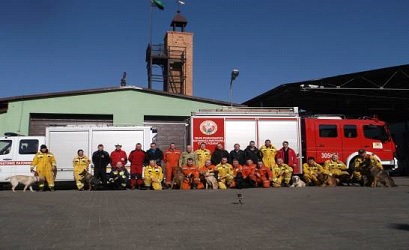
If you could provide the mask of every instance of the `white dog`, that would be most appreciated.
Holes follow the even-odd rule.
[[[218,189],[218,182],[214,175],[214,173],[208,173],[205,175],[206,183],[206,189]]]
[[[12,176],[5,179],[8,180],[9,180],[12,186],[12,191],[15,192],[15,188],[17,187],[19,183],[21,183],[25,186],[23,190],[24,193],[28,187],[31,190],[29,191],[34,192],[32,185],[41,180],[43,178],[36,176],[30,176],[18,175],[14,175],[16,176]]]
[[[292,179],[292,185],[289,187],[305,187],[306,185],[307,184],[298,177],[300,176],[293,176]]]

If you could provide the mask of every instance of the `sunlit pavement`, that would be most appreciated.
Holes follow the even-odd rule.
[[[139,190],[82,192],[71,190],[58,190],[54,192],[22,192],[20,188],[16,194],[6,190],[0,192],[1,207],[0,212],[0,249],[196,249],[365,249],[409,249],[409,178],[394,178],[399,187],[393,188],[381,188],[345,187],[327,188],[309,187],[301,189],[283,188],[273,189],[221,190],[202,190],[182,191],[178,190],[146,191]],[[237,194],[243,194],[243,204],[238,203]]]

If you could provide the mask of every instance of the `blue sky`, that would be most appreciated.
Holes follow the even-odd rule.
[[[280,1],[262,0],[186,0],[186,5],[182,6],[182,13],[188,20],[187,31],[194,33],[194,95],[228,101],[230,73],[234,67],[241,71],[234,84],[234,102],[243,102],[281,84],[404,64],[409,64],[409,0],[386,1],[380,0],[368,1],[364,0],[324,1],[284,0]],[[147,87],[145,52],[149,39],[149,0],[0,0],[0,98],[21,95],[118,86],[123,72],[127,72],[128,85]],[[166,5],[165,11],[155,9],[153,23],[153,43],[161,43],[177,8],[176,0],[162,0]]]

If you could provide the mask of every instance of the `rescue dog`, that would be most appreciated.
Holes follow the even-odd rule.
[[[301,180],[299,176],[293,176],[292,179],[292,185],[289,187],[293,188],[295,187],[299,187],[301,188],[306,186],[306,183],[305,182]]]
[[[218,183],[217,178],[216,178],[214,173],[206,173],[205,177],[206,183],[206,189],[218,189]]]
[[[327,187],[325,186],[333,187],[337,186],[340,180],[330,175],[322,173],[323,172],[318,172],[317,177],[318,181],[321,183],[321,187]]]
[[[379,187],[378,186],[378,181],[386,187],[396,187],[396,186],[393,180],[388,174],[386,171],[377,167],[373,166],[370,170],[373,180],[371,186],[373,188]]]
[[[96,181],[97,181],[92,174],[85,170],[84,171],[79,174],[79,175],[83,177],[84,181],[85,184],[88,185],[88,191],[92,191],[92,189],[95,189]]]
[[[24,193],[28,187],[32,193],[33,192],[34,192],[32,185],[36,183],[37,182],[44,180],[44,178],[37,176],[30,176],[18,175],[14,175],[16,176],[12,176],[5,179],[8,180],[9,180],[11,185],[12,185],[12,191],[15,192],[15,188],[17,187],[19,183],[21,183],[25,186],[23,190]]]
[[[173,176],[173,178],[170,189],[171,188],[173,190],[175,185],[179,187],[179,190],[183,182],[184,178],[183,172],[181,167],[177,167],[174,171]]]

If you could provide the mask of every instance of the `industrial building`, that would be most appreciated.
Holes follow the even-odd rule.
[[[242,104],[252,107],[263,107],[298,106],[304,113],[304,115],[327,114],[344,115],[350,117],[371,117],[375,116],[389,123],[393,138],[397,146],[397,155],[399,162],[401,173],[409,175],[409,64],[354,73],[313,80],[283,84],[249,100]]]
[[[130,86],[124,87],[118,87],[44,94],[6,98],[0,99],[0,133],[11,132],[27,135],[45,135],[45,126],[68,125],[112,125],[116,126],[143,125],[151,126],[159,131],[156,141],[161,147],[167,147],[170,142],[175,142],[182,149],[189,137],[187,121],[192,112],[202,109],[212,109],[230,105],[230,103],[208,99],[189,96]]]

